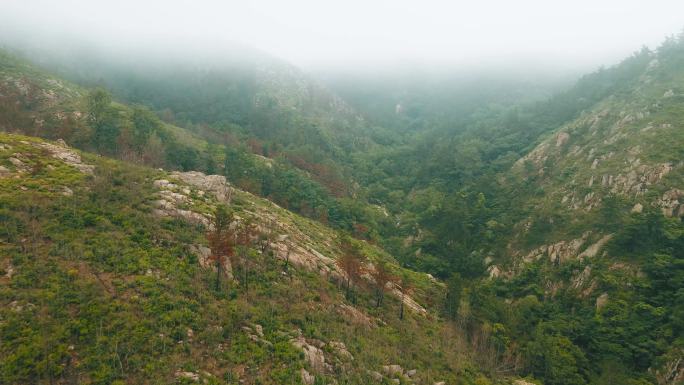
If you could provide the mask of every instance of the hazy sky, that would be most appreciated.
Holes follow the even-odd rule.
[[[480,0],[464,1],[408,0],[256,0],[250,1],[182,0],[0,0],[0,24],[17,28],[26,36],[45,34],[71,33],[84,36],[102,43],[141,41],[173,43],[176,39],[204,41],[234,41],[258,48],[309,69],[333,66],[349,66],[397,64],[436,65],[503,63],[540,60],[556,64],[565,62],[578,66],[594,66],[613,63],[644,45],[655,46],[668,35],[675,34],[684,29],[684,0],[581,0],[565,1],[543,0]]]

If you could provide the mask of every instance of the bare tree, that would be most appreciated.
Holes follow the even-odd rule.
[[[376,294],[376,308],[381,306],[388,283],[394,283],[399,279],[391,272],[387,263],[383,261],[380,261],[375,264],[374,269],[371,269],[369,272],[371,276],[375,282]]]
[[[360,254],[358,250],[347,237],[341,241],[341,249],[343,253],[336,261],[337,266],[345,273],[345,278],[346,288],[345,295],[347,299],[350,299],[350,294],[354,283],[359,281],[364,272],[364,257]]]

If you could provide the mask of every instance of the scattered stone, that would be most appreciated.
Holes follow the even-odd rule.
[[[674,96],[674,92],[671,88],[670,90],[668,90],[663,94],[663,98],[669,98]]]
[[[4,178],[9,176],[12,174],[10,170],[3,166],[0,166],[0,178]]]
[[[73,150],[65,146],[42,142],[34,144],[36,146],[47,150],[53,158],[57,159],[77,169],[83,173],[92,175],[95,167],[89,164],[83,163],[80,155]]]
[[[417,371],[416,369],[411,369],[413,370],[408,370],[406,373],[406,374],[408,377],[412,377],[416,375]]]
[[[61,194],[65,196],[73,196],[73,190],[65,186],[61,188],[63,189],[62,190]]]
[[[376,371],[368,371],[368,373],[374,381],[381,383],[383,380],[383,375],[380,373]]]
[[[399,365],[394,364],[392,365],[386,365],[382,367],[383,370],[386,375],[391,376],[403,375],[403,368]]]
[[[631,213],[642,213],[643,209],[643,205],[639,203],[636,203],[631,210]]]
[[[177,371],[175,373],[175,377],[180,378],[185,378],[197,382],[201,379],[200,378],[199,374],[193,372]]]
[[[329,344],[335,354],[342,359],[350,361],[354,360],[354,358],[352,354],[347,350],[346,345],[342,342],[334,341],[330,341]]]
[[[607,304],[609,297],[608,293],[602,293],[596,300],[596,309],[599,310],[605,306]]]
[[[330,365],[326,363],[324,353],[321,349],[313,345],[308,343],[306,339],[302,336],[300,336],[291,340],[290,339],[291,344],[304,352],[305,360],[314,371],[318,373],[323,373],[327,370],[331,369]]]

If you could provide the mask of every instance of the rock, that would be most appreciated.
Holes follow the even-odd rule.
[[[8,263],[5,269],[6,273],[5,276],[9,279],[11,279],[13,276],[15,271],[13,266],[10,261]]]
[[[386,365],[382,367],[383,370],[386,375],[391,376],[403,375],[403,368],[399,365],[393,364],[395,365]]]
[[[413,370],[408,370],[406,373],[406,374],[408,377],[412,377],[416,375],[417,371],[416,369],[411,369]]]
[[[80,155],[73,150],[65,146],[48,143],[36,143],[35,146],[45,149],[50,153],[52,157],[61,161],[77,169],[83,173],[92,175],[95,167],[89,164],[83,163]]]
[[[523,379],[519,379],[514,381],[514,385],[537,385],[535,384],[527,381]]]
[[[655,204],[660,207],[664,215],[668,217],[681,216],[684,214],[684,190],[676,189],[671,189],[666,192],[663,195]]]
[[[391,379],[390,382],[391,384],[400,385],[401,383],[401,381],[402,380],[394,378],[396,379]]]
[[[194,331],[190,328],[188,328],[186,332],[187,338],[191,341],[194,336]]]
[[[24,162],[19,159],[15,157],[9,157],[8,159],[10,163],[15,166],[16,170],[20,172],[27,171],[28,167]]]
[[[73,196],[73,190],[65,186],[61,188],[63,189],[62,190],[61,194],[65,196]]]
[[[352,361],[354,358],[352,354],[347,350],[346,345],[342,342],[335,341],[331,341],[330,340],[329,345],[333,350],[334,353],[339,357],[344,360]]]
[[[603,237],[598,241],[588,247],[583,252],[579,254],[578,258],[582,259],[586,257],[591,258],[595,257],[604,245],[612,238],[612,234],[608,234]]]
[[[446,382],[442,381],[438,381],[440,382],[434,382],[433,385],[446,385]]]
[[[639,203],[636,203],[633,207],[630,212],[633,213],[642,213],[643,209],[643,205]]]
[[[596,309],[599,310],[607,304],[609,297],[608,293],[602,293],[596,300]]]
[[[301,380],[302,378],[302,383],[306,385],[313,385],[315,381],[315,376],[309,373],[306,369],[302,368],[300,370]]]
[[[571,136],[567,133],[565,132],[561,132],[557,135],[556,140],[556,147],[560,147],[567,143],[570,137]]]
[[[587,265],[584,269],[578,276],[573,278],[572,281],[572,287],[576,289],[578,289],[584,286],[589,280],[592,271],[591,266]]]
[[[3,166],[0,166],[0,178],[4,178],[9,176],[12,174],[10,170]]]
[[[670,90],[668,90],[663,94],[663,98],[669,98],[674,96],[674,92],[671,88]]]
[[[373,380],[379,383],[381,383],[383,380],[383,375],[380,373],[376,371],[368,371],[368,373]]]
[[[301,336],[297,337],[297,338],[290,340],[290,343],[304,352],[305,360],[314,371],[318,373],[324,373],[329,367],[325,360],[324,352],[319,348],[311,344],[309,344],[305,338]]]
[[[263,328],[261,325],[257,324],[254,326],[256,332],[259,337],[264,337]]]
[[[178,378],[184,378],[189,379],[196,382],[200,380],[200,378],[199,374],[193,372],[177,371],[176,371],[174,375]]]
[[[61,139],[57,139],[56,142],[59,145],[63,147],[68,148],[68,146],[64,140],[60,138]]]
[[[501,269],[496,265],[491,265],[487,270],[488,274],[490,279],[498,278],[501,274]]]
[[[171,176],[179,179],[186,183],[196,187],[202,190],[212,192],[218,201],[226,203],[230,201],[232,191],[225,177],[220,175],[209,175],[196,171],[191,171],[187,172],[173,172]]]
[[[365,326],[370,328],[374,324],[373,320],[362,312],[354,307],[346,304],[340,304],[337,309],[339,314],[343,316],[345,320],[351,323]]]

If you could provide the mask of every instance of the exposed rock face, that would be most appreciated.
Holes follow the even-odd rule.
[[[649,368],[649,372],[653,373],[657,381],[658,385],[681,385],[684,381],[684,350],[680,348],[674,348],[664,356],[668,358],[658,369]]]
[[[315,372],[320,373],[328,372],[332,371],[332,367],[326,362],[324,353],[322,349],[314,345],[316,341],[309,342],[302,336],[300,336],[290,341],[292,345],[300,349],[304,352],[305,360]]]
[[[568,133],[564,132],[560,132],[556,137],[556,147],[560,147],[566,144],[570,138],[570,136]]]
[[[220,175],[209,175],[196,171],[190,171],[186,172],[175,172],[171,173],[171,176],[180,180],[201,190],[212,192],[219,202],[228,203],[230,200],[232,190],[225,177]]]
[[[590,233],[586,232],[579,238],[568,241],[561,241],[554,244],[541,246],[531,251],[522,258],[525,263],[530,263],[547,256],[552,263],[562,263],[578,255],[580,250]]]
[[[89,164],[83,163],[81,157],[78,153],[66,146],[65,141],[58,141],[59,145],[44,142],[36,143],[35,146],[42,148],[48,151],[54,159],[58,159],[71,166],[74,167],[84,174],[93,174],[94,166]]]
[[[302,368],[300,370],[301,380],[302,378],[302,383],[306,385],[313,385],[315,382],[315,376],[309,373],[306,369]]]
[[[179,206],[192,204],[192,201],[187,194],[183,194],[173,191],[178,189],[177,185],[164,179],[154,180],[154,186],[162,190],[159,193],[160,199],[153,202],[155,209],[153,213],[160,217],[173,217],[183,219],[195,224],[200,224],[208,228],[210,227],[210,221],[208,216],[190,210],[179,208]]]
[[[199,374],[193,372],[177,371],[176,371],[174,375],[178,378],[183,378],[191,380],[195,382],[199,382],[200,378]]]
[[[496,265],[491,265],[487,270],[488,274],[490,279],[497,278],[502,274],[501,269]]]
[[[612,233],[607,235],[603,236],[600,240],[586,248],[582,253],[580,253],[578,257],[581,259],[585,258],[591,258],[595,257],[598,253],[607,243],[612,237]]]
[[[664,215],[668,217],[679,217],[684,216],[684,190],[678,189],[671,189],[666,192],[663,195],[659,200],[655,202],[656,206],[660,207]]]
[[[350,361],[354,360],[354,358],[352,354],[347,350],[346,346],[343,342],[335,341],[330,341],[328,345],[331,347],[336,356],[337,356],[343,360]]]

